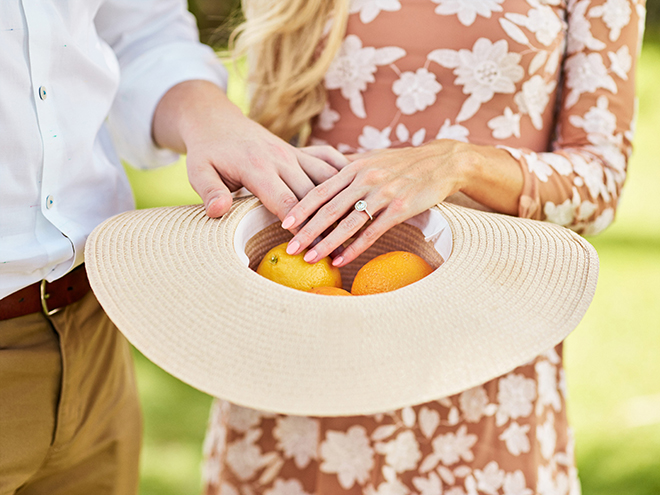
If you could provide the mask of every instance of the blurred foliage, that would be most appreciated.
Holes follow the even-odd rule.
[[[646,6],[647,10],[647,16],[646,21],[647,31],[653,35],[657,35],[660,31],[660,0],[647,0]]]
[[[227,41],[232,30],[242,19],[240,10],[241,0],[189,0],[189,10],[196,16],[202,41],[218,48],[226,48]],[[646,25],[646,39],[660,40],[660,0],[647,0],[646,5],[647,10]]]
[[[186,385],[163,371],[134,350],[139,390],[144,419],[144,439],[141,457],[140,482],[140,495],[195,495],[200,493],[202,445],[211,402],[210,397]]]
[[[234,28],[242,21],[241,0],[188,0],[189,10],[196,16],[201,41],[219,50],[226,49],[229,37]],[[647,10],[645,40],[660,42],[660,0],[647,0],[646,6]]]
[[[660,180],[660,169],[657,158],[660,154],[660,142],[657,137],[657,130],[660,126],[660,101],[657,97],[657,81],[660,76],[660,44],[650,35],[643,48],[638,68],[636,84],[640,103],[637,129],[627,182],[614,224],[600,235],[589,239],[598,251],[601,267],[598,286],[593,303],[579,327],[567,340],[565,359],[569,392],[569,414],[576,436],[576,454],[584,495],[660,495],[660,346],[660,320],[658,306],[660,299],[660,198],[656,192]]]
[[[188,7],[197,19],[202,41],[218,48],[226,47],[230,32],[241,21],[241,0],[188,0]],[[660,37],[660,0],[646,0],[646,39],[658,41]]]
[[[216,48],[225,48],[232,30],[238,25],[242,18],[240,7],[240,0],[188,0],[189,10],[195,15],[200,33],[200,39],[204,42]]]

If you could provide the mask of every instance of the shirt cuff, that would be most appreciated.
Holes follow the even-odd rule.
[[[227,87],[227,72],[222,63],[210,47],[196,43],[186,42],[177,42],[158,47],[138,57],[122,68],[119,89],[108,118],[108,126],[119,156],[134,167],[144,169],[166,165],[174,162],[180,157],[177,153],[158,147],[154,142],[152,136],[152,123],[155,110],[158,104],[167,91],[177,84],[190,80],[205,80],[216,84],[225,91]]]

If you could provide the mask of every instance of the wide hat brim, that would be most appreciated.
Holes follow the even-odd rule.
[[[110,318],[135,347],[164,370],[202,391],[246,407],[287,414],[319,416],[347,416],[387,411],[449,396],[500,376],[558,344],[578,325],[594,295],[598,271],[598,259],[594,247],[572,231],[550,224],[441,204],[431,209],[445,220],[451,234],[451,253],[444,262],[417,227],[401,224],[390,231],[343,271],[344,285],[349,287],[356,270],[368,259],[383,252],[400,249],[417,252],[439,268],[421,281],[390,293],[351,297],[319,296],[281,286],[256,274],[253,269],[268,249],[291,237],[276,222],[247,239],[246,256],[237,252],[237,232],[246,237],[245,220],[257,209],[270,215],[255,197],[238,199],[222,219],[209,219],[201,206],[161,208],[123,213],[104,222],[89,237],[85,253],[87,270],[93,291]]]

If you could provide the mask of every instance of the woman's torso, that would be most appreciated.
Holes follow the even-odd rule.
[[[482,144],[498,144],[538,151],[547,151],[553,130],[553,118],[560,74],[560,64],[566,41],[565,4],[560,0],[424,0],[384,1],[353,2],[345,40],[326,76],[325,83],[328,93],[327,107],[312,128],[312,142],[326,142],[346,152],[364,151],[372,148],[414,146],[430,141],[439,136]]]
[[[205,450],[205,477],[207,494],[332,495],[347,493],[377,495],[470,495],[478,493],[516,495],[576,493],[579,489],[565,410],[565,389],[560,345],[508,374],[455,396],[379,415],[338,418],[309,418],[268,414],[217,401],[212,412]],[[329,143],[343,152],[358,152],[376,148],[416,146],[442,136],[482,144],[496,144],[547,151],[551,137],[561,58],[566,42],[565,7],[562,1],[506,0],[353,0],[346,38],[325,79],[329,103],[312,127],[312,143]]]

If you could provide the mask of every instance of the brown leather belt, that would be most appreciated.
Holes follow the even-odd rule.
[[[90,287],[84,265],[81,265],[57,280],[50,282],[42,280],[11,294],[0,300],[0,320],[5,320],[38,312],[42,312],[48,316],[53,315],[65,307],[81,299],[89,292]]]

